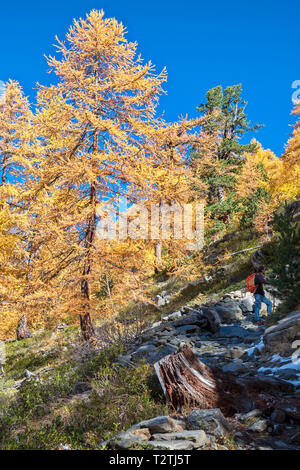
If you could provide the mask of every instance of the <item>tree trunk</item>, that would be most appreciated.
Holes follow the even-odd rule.
[[[18,323],[16,332],[17,340],[21,340],[32,337],[32,335],[30,331],[28,330],[27,325],[27,320],[26,315],[22,315]]]
[[[107,290],[110,300],[112,311],[114,313],[115,313],[115,309],[114,304],[112,298],[110,286],[109,282],[109,278],[108,278],[107,274],[105,274]]]
[[[162,259],[161,258],[162,246],[162,242],[160,241],[158,241],[155,246],[155,273],[158,274],[161,270]]]
[[[82,315],[80,315],[80,322],[81,330],[83,337],[86,341],[90,340],[95,334],[94,328],[91,319],[90,314],[89,312]]]
[[[224,202],[225,197],[224,196],[224,191],[222,186],[218,186],[217,189],[218,196],[219,200],[220,203]]]
[[[96,230],[96,208],[95,210],[96,202],[96,190],[95,185],[91,185],[90,194],[90,203],[92,206],[92,213],[88,221],[87,226],[84,243],[86,250],[86,256],[83,273],[83,278],[81,282],[81,294],[84,300],[83,305],[83,311],[85,312],[80,315],[80,322],[82,334],[85,340],[89,340],[94,336],[95,332],[92,323],[90,315],[90,281],[89,277],[91,273],[92,267],[92,246],[95,238]]]
[[[7,162],[8,158],[7,153],[4,153],[2,168],[2,174],[0,186],[1,184],[1,186],[5,184],[6,183],[7,167]]]
[[[154,367],[168,403],[178,412],[185,406],[194,406],[204,409],[220,408],[225,416],[231,416],[238,412],[247,412],[257,407],[262,410],[269,413],[276,409],[282,409],[290,418],[300,419],[300,396],[292,396],[281,398],[279,394],[293,391],[293,386],[279,379],[264,377],[235,378],[232,374],[222,372],[220,369],[208,367],[197,359],[190,346],[186,345],[177,352],[165,357],[156,363]]]

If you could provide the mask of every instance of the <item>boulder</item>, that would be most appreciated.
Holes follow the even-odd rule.
[[[151,344],[145,344],[139,347],[132,355],[133,358],[134,356],[134,359],[141,359],[153,352],[156,348],[154,344],[150,343]]]
[[[221,318],[222,322],[229,322],[229,323],[243,319],[243,314],[242,310],[239,306],[238,303],[231,301],[227,302],[219,302],[215,304],[214,308],[217,312]]]
[[[267,428],[267,421],[262,419],[257,421],[248,428],[249,431],[256,432],[264,432]]]
[[[144,435],[137,435],[127,431],[128,432],[117,434],[114,438],[109,441],[110,446],[114,449],[125,449],[123,450],[129,449],[138,444],[143,444],[147,442],[148,438]]]
[[[231,427],[229,423],[224,416],[220,410],[221,409],[215,408],[217,409],[212,409],[194,410],[187,418],[187,428],[190,430],[202,429],[208,433],[217,436],[222,436],[226,435],[230,431]]]
[[[254,409],[247,413],[241,414],[239,414],[235,415],[235,418],[240,420],[241,421],[246,421],[252,419],[256,417],[260,417],[262,415],[262,411],[259,409]]]
[[[177,351],[177,347],[172,345],[168,343],[168,344],[157,347],[153,344],[147,344],[140,347],[134,352],[132,353],[131,358],[132,361],[137,362],[143,359],[148,363],[151,364],[158,361],[164,357]]]
[[[222,371],[231,373],[234,375],[238,375],[246,371],[247,370],[247,366],[245,364],[241,363],[237,363],[231,362],[233,363],[226,364],[226,365],[222,367]]]
[[[249,291],[242,299],[239,303],[239,305],[243,313],[252,312],[253,310],[254,299],[253,294],[252,295]]]
[[[162,317],[162,321],[172,321],[178,319],[182,317],[182,315],[180,311],[176,311],[172,313],[167,315],[163,315]]]
[[[283,368],[276,371],[276,375],[280,377],[281,379],[286,380],[297,380],[300,373],[300,371],[296,369],[290,368],[286,367],[288,368]]]
[[[207,324],[207,320],[204,318],[199,314],[192,314],[194,315],[189,315],[185,316],[185,317],[173,322],[172,325],[173,326],[177,329],[177,328],[189,325],[197,326],[201,328],[201,327],[205,327]]]
[[[129,428],[127,432],[130,432],[134,430],[144,428],[148,428],[151,434],[160,433],[167,433],[180,432],[184,430],[185,426],[184,421],[176,420],[166,415],[164,416],[159,416],[136,424]]]
[[[175,329],[177,330],[179,334],[184,334],[182,335],[193,333],[200,335],[201,330],[200,329],[200,328],[195,325],[184,325],[186,326],[181,326]]]
[[[221,324],[221,320],[219,315],[217,311],[215,309],[211,308],[212,309],[207,309],[203,311],[203,315],[207,320],[209,329],[213,334],[218,332],[220,328]]]
[[[157,307],[161,307],[167,305],[170,301],[171,295],[166,292],[168,291],[162,291],[161,293],[156,296],[157,303]]]
[[[235,337],[240,338],[244,338],[244,337],[249,335],[249,334],[248,330],[242,327],[238,326],[223,326],[220,328],[219,335],[220,337],[229,338],[233,338]]]
[[[25,369],[24,373],[27,380],[36,379],[37,377],[37,375],[33,373],[26,369]]]
[[[198,448],[202,447],[206,444],[208,439],[207,438],[206,433],[202,430],[188,430],[190,431],[185,431],[174,433],[154,434],[152,437],[153,440],[158,441],[166,441],[164,440],[172,441],[183,440],[181,441],[187,440],[193,442],[193,446],[194,448]]]
[[[234,347],[230,349],[226,352],[226,356],[233,359],[238,359],[242,357],[245,353],[245,350],[237,346]]]
[[[292,344],[297,338],[297,336],[300,331],[300,310],[291,313],[282,319],[276,324],[266,329],[265,333],[263,337],[263,341],[265,345],[267,351],[272,353],[279,352],[292,348]]]
[[[154,440],[152,441],[148,441],[147,444],[153,446],[154,449],[171,450],[191,450],[194,448],[194,444],[190,441],[184,440],[162,441],[158,441]]]
[[[151,437],[151,434],[148,428],[139,428],[141,429],[136,429],[131,431],[131,434],[139,436],[143,436],[142,437],[147,439],[148,441]]]

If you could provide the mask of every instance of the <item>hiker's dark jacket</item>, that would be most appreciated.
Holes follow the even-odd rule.
[[[265,294],[263,286],[263,284],[269,284],[269,282],[264,277],[261,273],[257,273],[255,276],[254,283],[258,286],[255,292],[255,294],[259,294],[264,296]]]

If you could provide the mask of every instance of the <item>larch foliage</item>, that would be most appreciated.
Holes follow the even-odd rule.
[[[33,160],[31,151],[32,131],[32,115],[27,98],[23,94],[22,90],[18,82],[10,80],[5,85],[3,98],[0,104],[0,227],[0,274],[1,278],[0,287],[0,338],[8,331],[15,327],[19,316],[16,306],[22,299],[26,288],[26,276],[28,272],[28,246],[26,238],[28,234],[28,219],[23,196],[26,184],[28,182]]]
[[[278,181],[278,185],[281,191],[286,197],[286,198],[291,200],[300,196],[300,187],[299,183],[300,179],[300,106],[298,103],[295,107],[292,113],[299,117],[298,120],[294,126],[292,137],[289,140],[286,147],[285,152],[282,158],[283,167],[283,171],[280,180]]]
[[[82,332],[85,339],[91,338],[94,333],[90,312],[96,312],[92,287],[98,280],[100,266],[105,267],[107,241],[97,238],[97,224],[108,205],[114,207],[119,196],[125,195],[131,201],[146,200],[160,181],[164,180],[164,186],[160,188],[161,196],[178,189],[171,180],[167,168],[171,171],[170,152],[165,150],[170,135],[174,153],[174,159],[179,158],[177,151],[187,138],[187,131],[192,125],[183,120],[177,127],[169,126],[156,117],[156,109],[163,84],[166,80],[166,71],[156,74],[152,62],[144,63],[137,51],[137,44],[126,41],[124,27],[114,19],[106,19],[103,12],[93,11],[85,18],[74,22],[67,35],[65,42],[58,41],[57,48],[61,58],[49,57],[48,64],[58,78],[57,86],[40,87],[38,94],[39,109],[34,122],[42,150],[34,172],[35,182],[32,186],[32,200],[35,213],[33,222],[32,261],[34,265],[35,302],[48,300],[48,307],[71,315],[79,314]],[[174,135],[177,140],[173,145]]]

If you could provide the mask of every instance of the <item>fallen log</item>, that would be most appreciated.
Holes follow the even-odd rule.
[[[291,393],[295,387],[281,379],[257,377],[237,378],[231,374],[222,372],[219,368],[209,367],[197,359],[189,345],[186,345],[174,353],[165,357],[153,365],[168,403],[177,411],[181,411],[183,407],[195,407],[205,409],[220,408],[225,416],[231,416],[236,413],[243,413],[248,412],[255,408],[259,408],[266,412],[271,412],[275,409],[281,409],[289,416],[300,420],[300,397],[293,396],[281,397],[274,393]]]

